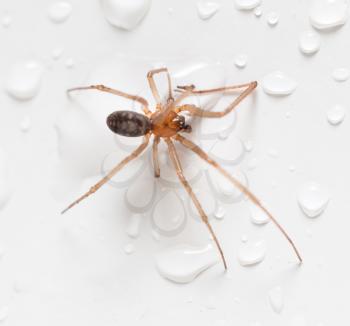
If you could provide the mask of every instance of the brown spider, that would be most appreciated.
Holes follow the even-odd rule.
[[[205,90],[196,90],[194,85],[182,86],[177,86],[178,97],[173,98],[171,80],[167,67],[149,71],[147,75],[150,88],[157,104],[154,112],[150,111],[147,100],[139,96],[132,95],[101,85],[94,85],[85,87],[70,88],[67,92],[93,89],[114,94],[141,103],[144,114],[137,113],[132,111],[115,111],[107,117],[107,126],[115,133],[129,137],[145,136],[143,143],[117,165],[87,192],[63,210],[62,214],[96,191],[107,182],[128,163],[139,156],[149,144],[150,136],[154,134],[153,149],[154,174],[156,178],[160,176],[160,169],[158,159],[158,145],[161,139],[165,141],[168,147],[170,157],[180,181],[192,200],[215,242],[226,270],[227,266],[222,249],[209,221],[197,197],[183,174],[182,167],[174,145],[173,140],[179,142],[215,168],[235,186],[241,191],[256,205],[265,212],[286,238],[292,246],[301,264],[302,259],[294,243],[282,227],[272,215],[250,191],[204,152],[201,148],[180,134],[182,132],[191,132],[191,126],[185,123],[185,117],[179,114],[187,111],[190,115],[205,118],[220,118],[234,110],[238,104],[258,86],[256,81],[244,84]],[[192,104],[180,104],[184,99],[190,96],[228,92],[243,89],[242,93],[223,111],[217,112],[206,111]],[[152,75],[163,72],[167,74],[168,86],[168,95],[166,103],[162,103],[161,99]]]

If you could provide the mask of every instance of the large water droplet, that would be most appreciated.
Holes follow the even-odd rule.
[[[41,65],[37,62],[33,61],[24,62],[15,64],[10,71],[6,84],[6,89],[7,93],[16,99],[21,100],[28,100],[33,98],[39,91],[42,75],[43,69]]]
[[[265,258],[266,252],[266,247],[265,243],[263,240],[253,243],[248,243],[242,244],[239,250],[238,255],[238,259],[241,265],[244,266],[251,266],[259,263]]]
[[[299,38],[299,47],[301,51],[305,54],[313,54],[319,51],[321,44],[321,39],[319,35],[315,32],[310,30],[311,31],[306,31],[301,34]]]
[[[328,29],[337,26],[342,25],[346,22],[348,15],[348,1],[344,0],[313,0],[310,7],[309,16],[311,24],[316,28],[321,30],[324,29]]]
[[[347,68],[338,68],[334,70],[332,74],[333,79],[338,82],[343,82],[350,78],[350,70]]]
[[[61,1],[59,2],[54,3],[49,7],[48,14],[48,15],[51,21],[55,23],[61,23],[67,20],[71,14],[72,10],[72,5],[67,2]]]
[[[317,183],[313,182],[305,183],[299,190],[298,195],[298,201],[301,208],[305,214],[309,217],[316,217],[320,215],[324,211],[328,204],[330,197],[327,189]]]
[[[272,308],[274,312],[279,313],[277,314],[281,313],[284,307],[284,299],[282,291],[282,289],[278,286],[271,289],[268,294],[269,301]]]
[[[250,209],[250,213],[251,221],[255,224],[260,225],[268,223],[270,219],[269,218],[266,213],[262,211],[263,210],[255,205],[252,205],[248,208]]]
[[[346,112],[344,107],[340,105],[336,105],[327,111],[327,119],[329,123],[333,125],[337,125],[341,123],[345,118]]]
[[[172,281],[179,283],[188,283],[192,281],[201,273],[218,262],[219,261],[219,257],[214,247],[210,243],[204,247],[196,247],[185,245],[181,245],[164,250],[163,252],[156,255],[156,263],[159,273],[164,277]]]
[[[261,0],[235,0],[235,4],[237,9],[242,10],[251,10],[255,8],[261,4]]]
[[[270,95],[281,96],[285,96],[290,94],[293,93],[297,86],[297,83],[281,71],[275,71],[265,76],[262,82],[262,86],[264,91],[268,94]]]
[[[197,9],[199,17],[203,20],[205,20],[209,19],[214,16],[217,12],[219,10],[220,6],[218,3],[209,1],[200,1],[198,2],[197,3]]]
[[[102,7],[105,17],[110,24],[116,27],[128,30],[135,28],[141,21],[149,10],[151,4],[151,0],[135,0],[131,1],[127,0],[102,0]]]

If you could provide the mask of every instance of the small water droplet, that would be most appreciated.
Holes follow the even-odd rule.
[[[55,23],[62,23],[67,20],[70,16],[72,11],[72,6],[69,2],[59,1],[61,2],[56,2],[52,4],[49,8],[48,13],[48,15],[51,21]]]
[[[24,62],[15,64],[10,71],[7,81],[6,86],[6,90],[9,95],[16,99],[21,100],[29,100],[36,96],[40,88],[43,69],[41,65],[37,62],[33,61]]]
[[[345,0],[313,0],[309,12],[309,18],[312,25],[316,28],[322,30],[331,28],[342,25],[346,22],[348,15],[348,2]]]
[[[349,79],[350,75],[350,70],[347,68],[338,68],[334,70],[332,74],[333,79],[338,82],[343,82]]]
[[[134,245],[131,243],[129,243],[125,245],[124,248],[124,252],[129,255],[130,254],[134,253],[135,249]]]
[[[31,118],[29,116],[25,116],[20,123],[20,130],[25,133],[29,131],[31,127]]]
[[[66,68],[70,69],[74,67],[75,65],[74,59],[72,58],[68,58],[65,62],[65,64]]]
[[[267,23],[271,26],[276,26],[278,24],[279,20],[279,14],[276,12],[271,12],[267,14]]]
[[[281,287],[277,286],[276,286],[269,291],[268,296],[270,304],[274,312],[279,314],[280,313],[281,313],[284,307],[284,299]]]
[[[215,212],[214,215],[216,219],[221,220],[225,217],[226,213],[226,211],[223,207],[219,206]]]
[[[236,67],[243,69],[245,66],[246,68],[247,62],[247,56],[244,54],[240,54],[238,55],[237,55],[235,59],[235,63]]]
[[[219,262],[219,257],[214,247],[210,244],[203,247],[196,247],[185,245],[181,245],[164,250],[163,252],[156,255],[156,263],[159,273],[165,278],[177,283],[188,283],[192,281],[201,273],[210,267]]]
[[[300,35],[299,40],[299,49],[305,54],[313,54],[319,51],[321,44],[321,40],[320,35],[313,31],[305,31]]]
[[[52,58],[52,59],[57,60],[61,57],[64,51],[65,50],[61,47],[56,47],[58,48],[53,49],[51,54]]]
[[[235,4],[237,9],[242,10],[251,10],[255,8],[261,4],[261,0],[235,0]]]
[[[309,217],[316,217],[320,215],[324,211],[328,204],[330,197],[327,189],[317,183],[313,182],[305,183],[299,190],[298,195],[298,201],[301,208],[305,214]]]
[[[241,265],[244,266],[251,266],[260,263],[265,258],[266,252],[266,246],[264,241],[260,241],[252,243],[247,243],[241,246],[238,253],[238,259]]]
[[[129,223],[126,230],[127,235],[133,238],[137,238],[139,236],[140,226],[143,216],[140,214],[134,214],[129,217]]]
[[[1,306],[0,309],[0,322],[1,322],[5,321],[8,317],[9,313],[9,307],[5,305],[6,306]]]
[[[128,30],[134,29],[142,20],[148,11],[151,4],[151,0],[135,0],[131,1],[119,0],[102,0],[102,7],[104,15],[107,21],[112,25],[116,27]]]
[[[254,15],[259,18],[260,16],[261,18],[262,12],[262,8],[259,6],[255,8],[254,11]]]
[[[327,111],[327,119],[330,124],[335,125],[339,125],[345,118],[346,112],[344,107],[340,105],[336,105]]]
[[[218,3],[209,1],[201,1],[197,2],[197,9],[199,17],[203,20],[205,20],[209,19],[215,15],[220,8],[220,6]]]
[[[1,19],[1,23],[4,28],[8,28],[12,23],[12,17],[8,14],[4,15]]]
[[[294,92],[297,86],[297,83],[288,76],[287,75],[280,71],[275,71],[265,76],[262,82],[262,85],[263,89],[267,94],[277,96],[284,96],[289,95]]]
[[[261,208],[260,208],[255,205],[252,205],[248,208],[250,209],[250,213],[251,221],[255,224],[260,225],[265,224],[269,222],[269,218],[266,214],[266,213],[261,210]]]

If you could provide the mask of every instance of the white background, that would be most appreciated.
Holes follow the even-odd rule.
[[[311,57],[302,56],[298,48],[299,33],[310,28],[307,1],[263,1],[263,17],[258,18],[251,12],[237,12],[231,0],[222,0],[219,12],[211,20],[203,21],[197,16],[196,1],[153,0],[150,10],[140,25],[133,31],[121,31],[107,23],[97,0],[83,1],[71,0],[73,11],[68,21],[57,26],[47,18],[48,0],[14,0],[0,2],[0,15],[10,13],[14,21],[8,29],[0,28],[0,80],[2,87],[0,94],[0,148],[8,154],[13,194],[9,203],[0,212],[0,245],[5,251],[0,263],[0,306],[10,308],[5,325],[189,325],[250,325],[256,321],[264,325],[345,325],[349,323],[349,213],[348,189],[350,158],[348,154],[349,126],[348,118],[338,127],[330,126],[326,119],[326,111],[335,104],[349,105],[349,82],[336,83],[330,75],[335,68],[350,66],[349,25],[321,35],[322,45],[319,53]],[[220,263],[189,284],[179,285],[163,279],[154,267],[154,254],[167,245],[183,242],[204,245],[208,240],[207,230],[196,224],[178,238],[153,240],[148,221],[144,222],[139,239],[134,240],[135,254],[125,255],[123,248],[130,240],[125,232],[129,212],[124,203],[124,191],[107,187],[63,218],[59,212],[79,191],[60,201],[53,195],[52,186],[55,182],[55,156],[57,141],[54,124],[67,103],[65,89],[82,83],[91,69],[101,58],[121,55],[166,59],[177,57],[194,58],[204,55],[211,59],[230,63],[227,73],[231,82],[260,81],[264,75],[275,70],[282,70],[298,82],[297,90],[291,96],[277,99],[268,96],[258,88],[253,106],[243,106],[238,112],[237,136],[244,140],[253,140],[254,150],[245,157],[243,165],[256,157],[258,167],[248,172],[250,187],[272,210],[295,240],[304,258],[304,264],[298,268],[292,251],[273,225],[257,227],[250,222],[247,202],[227,206],[225,220],[214,223],[230,266],[227,278]],[[7,72],[15,62],[34,58],[44,63],[46,67],[39,95],[29,102],[14,101],[3,91]],[[330,189],[331,201],[325,212],[318,219],[310,219],[301,212],[296,199],[297,189],[311,179]],[[251,268],[240,267],[236,257],[242,234],[251,239],[265,239],[268,247],[266,259],[258,266]],[[284,293],[285,307],[279,315],[274,312],[268,302],[268,290],[279,285]],[[237,69],[233,63],[234,56],[242,52],[249,57],[246,69]],[[273,10],[280,14],[279,24],[272,29],[266,22],[266,14]],[[26,115],[32,120],[31,130],[25,134],[20,131],[19,124]],[[51,51],[58,47],[64,47],[63,57],[57,61],[51,60]],[[67,58],[74,58],[75,65],[71,70],[64,67]],[[279,155],[275,160],[268,155],[269,149],[275,149]],[[132,76],[115,76],[117,83],[124,78],[131,80]],[[295,172],[288,171],[291,164],[297,168]],[[90,180],[80,188],[80,192],[90,184]],[[88,231],[80,231],[81,222]]]

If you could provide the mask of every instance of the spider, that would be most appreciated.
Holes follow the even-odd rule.
[[[170,75],[167,68],[160,68],[149,71],[147,75],[148,83],[157,105],[153,113],[150,109],[147,100],[142,97],[130,94],[101,85],[93,85],[85,87],[79,87],[68,89],[68,93],[81,90],[96,90],[109,93],[139,102],[142,106],[143,114],[132,111],[115,111],[107,117],[107,125],[113,132],[123,136],[132,137],[144,136],[143,142],[129,155],[121,161],[84,194],[69,205],[62,213],[64,213],[98,190],[131,161],[137,158],[146,148],[149,144],[151,135],[153,136],[152,154],[155,178],[160,177],[160,168],[158,158],[158,146],[161,140],[165,141],[172,162],[176,171],[178,178],[193,202],[203,222],[208,229],[220,254],[225,270],[228,268],[223,251],[209,220],[192,188],[184,175],[180,160],[173,142],[178,142],[215,168],[267,215],[282,233],[291,245],[301,264],[302,259],[294,243],[284,229],[251,191],[231,175],[197,145],[182,135],[182,133],[188,133],[192,130],[190,125],[186,124],[185,117],[180,113],[185,112],[192,116],[203,118],[220,118],[232,112],[244,98],[251,94],[257,86],[256,80],[249,83],[224,87],[202,90],[197,90],[194,85],[178,86],[175,90],[177,96],[173,97],[173,92]],[[229,93],[238,90],[244,90],[222,111],[208,111],[191,104],[182,104],[183,100],[191,96],[198,96],[216,93]],[[162,101],[154,79],[154,74],[166,73],[168,88],[168,93],[166,101]]]

